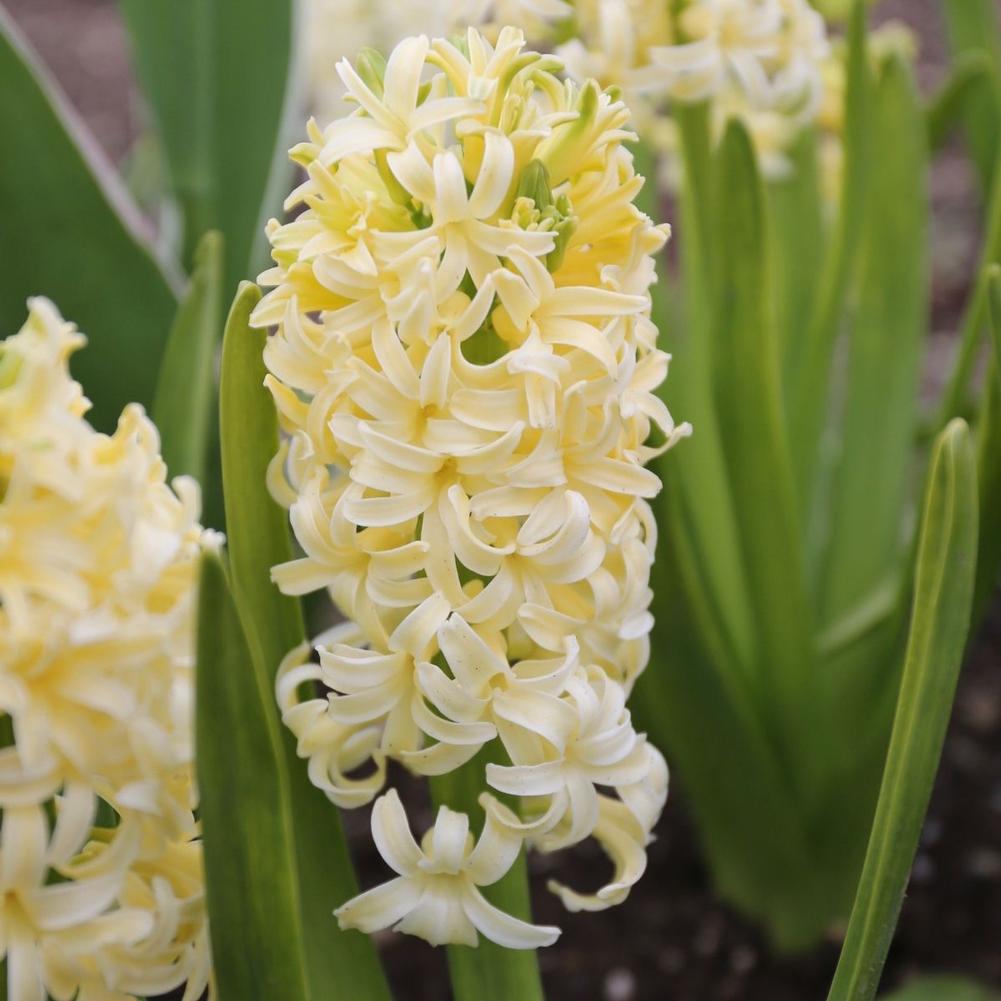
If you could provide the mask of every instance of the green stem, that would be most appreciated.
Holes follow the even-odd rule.
[[[545,1001],[537,959],[533,951],[506,949],[481,937],[477,948],[459,945],[448,946],[447,951],[454,1001]],[[431,778],[431,789],[434,802],[468,814],[474,833],[482,829],[484,813],[477,800],[484,789],[484,770],[489,757],[486,748],[470,762],[449,774]],[[482,890],[491,903],[518,918],[531,921],[531,911],[526,860],[524,850],[507,874],[500,881]]]

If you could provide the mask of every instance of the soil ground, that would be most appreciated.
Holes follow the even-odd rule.
[[[604,917],[566,914],[542,888],[546,859],[534,860],[537,918],[563,926],[561,943],[540,956],[548,997],[554,1001],[815,1001],[824,999],[838,951],[834,941],[794,960],[771,956],[759,932],[715,898],[688,815],[682,781],[676,780],[651,853],[649,870],[626,904]],[[963,674],[932,804],[883,983],[887,989],[920,972],[963,972],[1001,990],[1001,594],[990,618],[977,637]],[[1,0],[30,39],[112,160],[122,161],[138,133],[143,114],[129,65],[124,34],[114,0]],[[979,219],[970,174],[960,150],[954,147],[938,158],[932,181],[934,218],[933,337],[928,366],[929,388],[939,381],[979,239]],[[440,1001],[448,996],[444,954],[408,937],[386,934],[380,942],[399,1001]],[[931,89],[942,77],[945,59],[942,29],[933,0],[889,0],[880,6],[880,20],[896,16],[916,30],[921,40],[919,71],[923,89]],[[360,815],[348,820],[364,884],[372,884],[385,876]],[[560,870],[572,885],[577,874],[585,885],[594,866],[603,864],[596,851],[584,847]]]

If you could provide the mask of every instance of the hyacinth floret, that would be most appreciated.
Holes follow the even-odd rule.
[[[68,358],[85,340],[45,299],[32,299],[23,330],[0,343],[0,705],[7,734],[0,756],[0,921],[9,1001],[69,1001],[74,998],[124,1001],[163,994],[186,983],[186,1001],[201,997],[211,976],[192,763],[194,600],[200,552],[219,541],[200,527],[198,485],[182,477],[168,487],[156,430],[138,405],[126,407],[112,436],[97,433],[84,418],[90,405],[68,371]]]
[[[408,38],[385,59],[372,51],[337,67],[356,111],[323,127],[313,121],[291,155],[306,177],[286,203],[292,220],[268,224],[275,266],[260,277],[268,289],[251,322],[274,330],[264,347],[268,378],[285,436],[268,476],[274,497],[286,505],[303,556],[273,569],[273,580],[289,595],[327,589],[346,622],[284,658],[276,695],[314,784],[342,807],[360,806],[380,795],[391,759],[426,777],[471,767],[480,778],[487,825],[475,839],[466,816],[444,807],[419,849],[394,791],[376,800],[372,835],[398,879],[339,908],[340,923],[370,931],[389,926],[433,941],[475,943],[479,934],[515,948],[549,944],[557,930],[527,926],[486,906],[476,888],[502,876],[523,846],[550,852],[595,836],[615,862],[613,880],[594,895],[552,885],[572,909],[599,909],[622,901],[644,870],[645,850],[668,790],[664,759],[632,725],[626,699],[649,658],[649,579],[657,528],[648,502],[661,483],[644,465],[686,435],[656,393],[669,367],[649,314],[655,255],[668,236],[633,204],[642,184],[629,149],[629,111],[616,94],[562,77],[559,58],[527,51],[521,31],[505,27],[493,45],[473,28],[460,40]]]

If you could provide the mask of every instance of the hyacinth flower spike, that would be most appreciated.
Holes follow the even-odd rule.
[[[460,40],[407,39],[384,61],[369,53],[341,70],[356,112],[310,132],[292,154],[308,175],[289,201],[296,218],[268,223],[274,262],[251,323],[276,328],[264,347],[267,379],[286,438],[269,471],[272,493],[285,505],[304,556],[273,568],[273,580],[289,594],[326,589],[347,622],[305,646],[290,652],[277,672],[276,697],[314,784],[343,808],[364,805],[380,794],[393,759],[420,776],[446,776],[463,767],[477,770],[488,820],[477,841],[469,831],[469,817],[445,805],[421,849],[414,843],[395,792],[377,800],[373,834],[399,879],[339,908],[341,923],[369,931],[389,926],[440,943],[474,943],[478,934],[514,948],[547,945],[556,935],[488,910],[476,888],[501,878],[524,847],[551,852],[595,836],[614,860],[613,881],[595,896],[554,889],[571,907],[597,909],[623,900],[644,869],[645,849],[667,793],[666,766],[632,725],[625,701],[649,657],[649,577],[657,531],[648,503],[661,483],[643,464],[689,434],[655,393],[669,366],[649,314],[654,255],[669,235],[632,204],[642,185],[627,145],[629,111],[616,95],[562,78],[557,58],[527,51],[520,31],[507,28],[492,43],[473,29]],[[510,792],[517,809],[500,805],[490,790]]]
[[[195,481],[181,477],[168,486],[156,429],[137,404],[126,407],[112,436],[98,433],[84,418],[90,405],[69,372],[68,358],[85,340],[46,299],[32,299],[24,328],[0,343],[0,708],[8,715],[14,742],[0,751],[0,954],[5,960],[9,1001],[85,998],[125,1001],[168,993],[185,984],[185,1001],[201,997],[210,981],[210,962],[193,766],[192,719],[195,592],[199,557],[221,541],[198,524],[199,494]]]

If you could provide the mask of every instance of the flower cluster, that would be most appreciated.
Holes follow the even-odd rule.
[[[573,72],[584,75],[598,75],[606,85],[619,84],[633,105],[643,112],[648,134],[669,154],[674,147],[673,120],[656,113],[671,105],[708,101],[715,135],[721,135],[729,119],[740,118],[748,128],[766,176],[782,176],[788,169],[787,151],[803,126],[816,121],[821,109],[825,65],[830,57],[824,21],[807,0],[686,0],[673,6],[654,0],[577,0],[573,38],[558,49]]]
[[[470,23],[493,38],[505,23],[522,28],[532,43],[552,48],[579,83],[594,78],[604,87],[620,90],[641,133],[664,155],[665,173],[672,182],[678,173],[676,124],[670,113],[674,105],[708,101],[713,131],[718,138],[731,118],[740,118],[748,128],[766,176],[779,179],[790,170],[788,151],[804,126],[824,119],[825,84],[841,71],[829,45],[823,18],[807,0],[606,0],[418,0],[403,6],[393,4],[393,16],[387,16],[380,5],[349,0],[312,0],[312,23],[307,42],[314,108],[324,121],[343,113],[344,90],[334,69],[338,56],[369,46],[385,49],[413,30],[431,30],[446,34]],[[824,157],[833,164],[837,159],[840,138],[825,143]]]
[[[487,37],[494,38],[504,25],[517,25],[531,38],[542,39],[548,35],[551,24],[568,17],[572,10],[567,0],[408,0],[407,4],[395,0],[307,0],[303,48],[309,86],[311,109],[319,120],[329,122],[351,110],[344,102],[345,90],[335,67],[341,58],[354,56],[367,47],[389,52],[402,38],[422,33],[442,36],[464,31],[467,25],[477,26]]]
[[[461,42],[417,37],[402,41],[385,63],[371,56],[337,67],[357,111],[323,129],[310,122],[308,140],[291,151],[307,178],[288,200],[292,222],[268,224],[275,267],[260,277],[268,288],[251,321],[277,330],[267,341],[264,361],[286,439],[271,469],[271,492],[286,505],[304,557],[273,568],[274,581],[289,595],[326,588],[348,622],[317,640],[318,663],[303,648],[291,652],[279,670],[277,697],[314,783],[342,807],[366,804],[383,788],[389,758],[424,776],[442,775],[475,760],[488,821],[475,846],[467,817],[444,808],[419,849],[393,793],[380,798],[372,822],[377,845],[401,878],[342,907],[341,924],[370,930],[391,925],[434,941],[476,942],[476,933],[521,948],[551,942],[556,931],[525,925],[488,908],[476,889],[501,877],[524,844],[549,852],[595,836],[616,863],[614,879],[594,896],[553,885],[569,907],[598,909],[622,901],[644,868],[646,844],[667,792],[664,760],[632,726],[625,700],[649,656],[649,575],[657,531],[648,502],[661,483],[643,464],[685,435],[656,393],[669,365],[649,316],[655,254],[667,236],[632,204],[643,183],[626,145],[628,108],[596,84],[562,80],[558,58],[526,51],[521,31],[507,28],[493,45],[472,28]],[[303,697],[305,683],[322,684],[328,694]],[[516,797],[518,813],[501,804],[494,793]]]
[[[6,737],[0,756],[0,922],[10,1001],[85,998],[119,1001],[162,994],[187,982],[186,1000],[201,997],[209,978],[209,956],[193,783],[191,721],[195,586],[200,548],[214,541],[198,526],[199,498],[195,483],[181,478],[168,488],[156,431],[139,406],[126,407],[113,436],[98,434],[83,418],[89,405],[68,372],[68,358],[85,340],[45,299],[33,299],[24,329],[0,343],[0,706]]]

